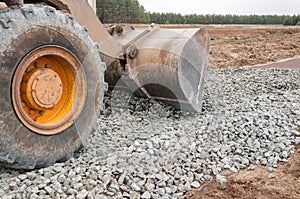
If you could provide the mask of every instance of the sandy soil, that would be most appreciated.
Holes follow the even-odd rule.
[[[208,31],[212,38],[211,45],[211,53],[210,51],[212,67],[220,68],[220,67],[243,66],[262,64],[275,62],[284,59],[300,56],[300,27],[269,26],[207,26]]]
[[[242,170],[235,174],[227,171],[223,171],[223,175],[227,176],[228,180],[226,184],[222,185],[218,184],[215,180],[206,183],[202,185],[200,189],[191,191],[186,194],[188,199],[231,199],[235,198],[244,199],[296,199],[300,198],[300,146],[297,151],[293,156],[289,158],[289,163],[281,164],[275,169],[272,172],[268,171],[266,167],[260,166],[256,166],[256,169],[253,171]],[[268,177],[269,174],[273,174],[275,178],[269,179]]]

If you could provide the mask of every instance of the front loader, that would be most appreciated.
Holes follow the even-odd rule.
[[[103,106],[103,98],[105,90],[119,88],[138,93],[141,95],[168,103],[179,109],[191,111],[201,111],[201,101],[208,59],[209,38],[204,28],[192,29],[162,29],[154,25],[144,29],[135,29],[127,25],[116,25],[105,27],[99,20],[95,12],[96,8],[95,0],[0,0],[0,153],[0,165],[11,168],[22,169],[31,169],[48,166],[58,161],[70,158],[77,149],[86,142],[96,120]]]

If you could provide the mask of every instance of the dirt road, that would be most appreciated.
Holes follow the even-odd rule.
[[[207,26],[208,31],[212,38],[211,45],[211,67],[220,68],[242,66],[251,66],[261,64],[271,63],[300,56],[300,27],[269,26]]]

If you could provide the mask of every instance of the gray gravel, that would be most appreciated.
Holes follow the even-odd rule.
[[[0,198],[138,198],[182,198],[188,190],[200,187],[203,181],[216,179],[219,183],[226,183],[226,178],[219,173],[223,170],[230,169],[233,173],[244,168],[255,171],[255,164],[266,165],[266,176],[269,168],[276,168],[279,162],[286,162],[289,155],[295,152],[293,142],[300,142],[298,130],[300,125],[300,71],[269,69],[270,70],[236,68],[238,69],[215,70],[209,71],[204,97],[202,113],[184,113],[175,111],[170,107],[148,99],[140,99],[133,96],[129,102],[127,94],[121,92],[111,93],[106,96],[106,109],[98,120],[93,135],[85,148],[68,161],[50,167],[28,172],[24,172],[0,169]],[[276,177],[272,174],[268,175],[270,179]]]

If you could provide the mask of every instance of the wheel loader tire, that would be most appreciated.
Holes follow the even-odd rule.
[[[0,166],[18,169],[31,169],[48,166],[58,161],[70,158],[76,150],[87,142],[88,137],[94,126],[102,105],[104,91],[107,86],[104,79],[105,64],[100,60],[98,45],[89,38],[87,29],[76,23],[71,15],[60,12],[49,6],[35,5],[25,5],[6,8],[0,10],[0,108]]]

